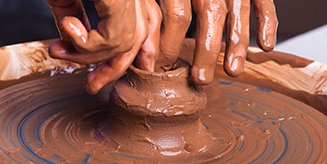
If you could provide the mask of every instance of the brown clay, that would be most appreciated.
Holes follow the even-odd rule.
[[[194,85],[189,83],[188,79],[190,67],[186,62],[180,61],[177,65],[177,69],[175,70],[162,73],[153,73],[147,72],[131,67],[126,76],[121,79],[114,85],[110,94],[110,104],[109,102],[110,116],[101,133],[107,135],[101,137],[106,138],[108,146],[115,150],[153,158],[166,158],[170,157],[177,158],[185,158],[207,153],[215,143],[215,139],[209,134],[199,118],[202,111],[206,106],[206,95],[202,90]]]
[[[62,162],[71,163],[106,163],[110,162],[127,163],[199,163],[203,162],[226,163],[274,162],[293,161],[297,163],[302,161],[326,163],[327,142],[323,139],[327,137],[326,117],[312,108],[285,96],[266,90],[262,90],[257,87],[224,80],[218,80],[203,89],[208,96],[208,105],[199,118],[198,113],[191,110],[187,113],[174,116],[179,109],[165,114],[162,109],[149,114],[154,108],[145,109],[145,105],[140,105],[142,108],[134,108],[131,104],[148,104],[145,102],[132,102],[128,108],[122,102],[120,106],[108,103],[109,87],[96,96],[91,96],[84,92],[82,80],[86,73],[74,75],[63,75],[50,78],[44,75],[34,75],[14,81],[0,89],[0,129],[3,133],[0,133],[0,158],[2,163],[15,163],[29,162],[38,163],[51,162],[58,163]],[[135,85],[124,78],[120,83],[135,89],[144,83],[152,83],[143,81],[151,75],[150,79],[160,77],[150,73],[146,75],[140,72],[126,76],[134,76]],[[142,90],[140,97],[149,91],[146,87],[141,86]],[[184,85],[186,80],[179,79],[181,85],[171,86],[175,88]],[[208,147],[199,148],[207,144]]]

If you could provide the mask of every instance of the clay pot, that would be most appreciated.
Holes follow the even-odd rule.
[[[105,138],[118,150],[142,156],[153,157],[163,156],[167,157],[172,156],[192,156],[196,153],[201,153],[206,151],[215,139],[209,134],[204,126],[199,119],[201,111],[205,108],[207,100],[205,93],[201,91],[201,88],[195,86],[188,80],[190,71],[190,66],[185,61],[180,61],[176,70],[159,73],[152,73],[143,71],[132,66],[128,71],[126,75],[122,78],[114,85],[110,95],[110,110],[111,115],[106,125],[100,131],[106,131],[107,136]]]

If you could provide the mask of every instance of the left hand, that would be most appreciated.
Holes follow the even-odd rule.
[[[89,64],[102,62],[100,66],[90,73],[87,78],[87,82],[86,86],[87,90],[90,94],[95,94],[107,84],[121,77],[126,70],[133,62],[137,55],[136,64],[141,69],[149,71],[153,71],[155,62],[159,52],[159,38],[161,19],[161,14],[160,9],[154,0],[130,0],[126,9],[126,4],[121,1],[109,0],[96,0],[95,3],[97,11],[100,17],[100,21],[96,30],[91,29],[84,10],[80,0],[74,0],[70,5],[60,5],[61,0],[49,0],[49,3],[52,7],[53,12],[63,40],[53,43],[48,50],[52,58],[63,59],[82,64]],[[111,44],[117,41],[121,41],[117,46]],[[116,36],[114,39],[110,36]]]

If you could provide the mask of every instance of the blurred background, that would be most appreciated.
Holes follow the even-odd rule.
[[[30,41],[49,39],[59,37],[49,8],[45,0],[20,0],[10,1],[0,0],[0,46]],[[275,0],[276,7],[279,20],[278,41],[280,42],[289,38],[321,26],[327,23],[327,12],[326,8],[327,4],[327,0],[314,0],[310,1],[304,0]],[[84,2],[86,9],[88,11],[93,27],[96,23],[97,19],[95,10],[92,1],[86,0]],[[252,12],[251,23],[251,44],[255,46],[256,27],[256,23]],[[194,21],[188,33],[188,37],[194,37]]]

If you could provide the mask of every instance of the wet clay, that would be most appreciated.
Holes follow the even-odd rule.
[[[201,113],[207,102],[205,93],[199,88],[193,84],[189,83],[188,79],[190,72],[190,66],[185,62],[181,61],[176,65],[177,69],[173,71],[168,71],[164,73],[153,73],[147,72],[131,67],[126,76],[118,81],[113,87],[111,92],[110,99],[111,115],[108,122],[108,137],[114,147],[121,151],[151,157],[162,158],[171,156],[177,158],[186,157],[191,158],[195,156],[209,152],[216,140],[207,131],[205,127],[199,119]],[[120,108],[114,107],[119,106]]]
[[[142,163],[146,162],[167,163],[191,163],[210,162],[219,163],[281,162],[286,161],[327,163],[327,140],[326,117],[312,108],[293,99],[263,88],[253,86],[225,80],[216,80],[210,85],[204,88],[203,92],[207,94],[207,107],[201,112],[203,105],[185,103],[185,113],[181,113],[177,106],[173,106],[175,98],[179,99],[178,94],[194,94],[199,96],[199,102],[204,102],[201,90],[188,88],[189,91],[177,92],[181,85],[185,85],[186,79],[176,79],[176,86],[171,86],[164,78],[176,78],[163,75],[143,75],[132,67],[133,73],[127,75],[119,83],[141,88],[140,94],[124,94],[126,98],[114,99],[109,100],[119,105],[108,104],[109,94],[111,87],[105,88],[102,92],[95,96],[88,95],[83,88],[83,80],[85,73],[70,75],[61,75],[52,77],[36,74],[14,81],[6,81],[7,85],[0,88],[0,148],[0,158],[2,163],[25,162],[41,163],[50,162],[58,163],[63,162],[76,163],[123,162]],[[163,109],[156,111],[153,103],[149,103],[150,99],[142,100],[141,97],[146,95],[151,89],[138,86],[144,84],[151,84],[161,88],[161,83],[156,82],[151,78],[163,78],[163,84],[175,89],[176,91],[163,90],[162,95],[157,95],[159,102],[163,96],[171,100],[172,112],[167,112]],[[127,89],[117,86],[112,93],[112,97]],[[128,95],[138,102],[123,103],[131,100]],[[196,111],[188,110],[195,106],[199,107]],[[199,145],[208,144],[200,149]],[[159,106],[169,106],[167,103]]]

